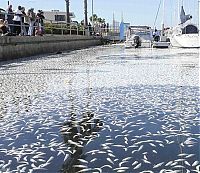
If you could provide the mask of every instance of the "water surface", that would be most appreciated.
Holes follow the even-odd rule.
[[[0,63],[0,168],[0,172],[76,172],[127,172],[131,173],[152,172],[196,172],[200,169],[199,160],[199,144],[200,140],[199,119],[199,49],[132,49],[126,50],[121,46],[116,45],[112,46],[97,47],[65,53],[58,55],[49,55]]]

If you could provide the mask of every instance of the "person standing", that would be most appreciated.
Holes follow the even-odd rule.
[[[13,20],[14,14],[12,9],[12,5],[9,5],[7,11],[6,10],[7,13],[6,18],[8,25],[9,33],[11,33],[12,35],[13,31]]]
[[[27,14],[29,18],[29,27],[28,34],[29,36],[33,36],[34,34],[34,25],[36,17],[35,13],[34,12],[34,8],[32,8],[28,10],[28,14]]]
[[[21,27],[22,31],[22,35],[27,35],[25,23],[26,14],[25,11],[25,7],[22,7],[21,12],[22,12],[22,16],[21,20],[22,24],[22,29]]]
[[[21,8],[22,10],[21,6],[18,6],[18,8],[15,13],[13,20],[14,26],[13,33],[17,35],[20,35],[21,33],[21,19],[22,15]]]
[[[0,19],[0,31],[2,32],[2,36],[3,36],[7,34],[7,29],[6,25],[7,25],[6,21],[5,21],[2,19]]]
[[[40,35],[41,37],[44,33],[44,27],[43,29],[44,25],[44,18],[45,20],[44,14],[42,10],[38,10],[38,12],[36,16],[36,26],[35,35]]]

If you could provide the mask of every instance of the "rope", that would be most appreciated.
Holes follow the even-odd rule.
[[[157,11],[156,16],[154,23],[153,28],[155,28],[155,26],[158,16],[158,14],[160,10],[162,0],[160,0],[159,6]]]

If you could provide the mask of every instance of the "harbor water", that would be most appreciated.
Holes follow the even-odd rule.
[[[37,57],[27,58],[0,63],[0,172],[16,172],[55,173],[96,172],[111,173],[117,172],[140,173],[161,173],[174,172],[189,173],[200,171],[200,161],[199,98],[199,49],[125,49],[120,45],[112,45],[110,46],[102,46],[68,52],[57,55],[49,55]]]

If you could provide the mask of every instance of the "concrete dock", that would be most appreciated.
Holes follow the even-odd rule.
[[[0,42],[0,61],[2,61],[26,57],[42,54],[58,52],[63,51],[73,50],[87,47],[92,46],[100,45],[102,42],[101,38],[97,38],[89,36],[68,35],[67,36],[55,35],[48,35],[50,36],[26,37],[19,37],[21,36],[13,37],[1,37]]]

